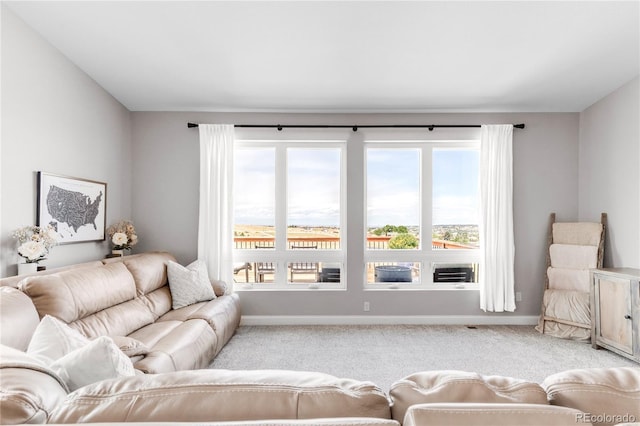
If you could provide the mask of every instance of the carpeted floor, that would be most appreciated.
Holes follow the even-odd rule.
[[[604,349],[594,350],[590,344],[559,339],[540,334],[531,326],[478,326],[474,329],[463,326],[403,325],[355,326],[241,326],[209,367],[223,369],[285,369],[323,372],[337,376],[372,381],[386,391],[394,381],[417,371],[442,369],[472,371],[487,375],[504,375],[540,382],[547,376],[564,370],[576,368],[625,366],[640,366],[636,363]]]

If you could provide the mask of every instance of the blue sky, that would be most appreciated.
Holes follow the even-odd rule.
[[[412,226],[419,224],[420,184],[420,151],[416,149],[394,149],[372,148],[367,150],[367,227],[377,227],[387,224]],[[339,225],[340,153],[339,149],[306,149],[290,148],[287,153],[288,171],[288,220],[290,225],[316,225],[335,226]],[[459,149],[433,149],[433,224],[468,224],[477,223],[478,170],[479,151]],[[235,158],[235,221],[240,224],[274,225],[275,197],[275,149],[271,148],[239,149]]]

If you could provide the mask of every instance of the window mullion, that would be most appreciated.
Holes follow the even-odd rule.
[[[433,260],[432,255],[432,237],[433,209],[432,205],[433,195],[432,186],[433,182],[432,173],[432,154],[433,146],[430,144],[422,147],[421,152],[421,234],[421,253],[422,265],[421,284],[432,284],[433,280],[431,272],[432,264]]]
[[[277,263],[276,272],[274,279],[276,283],[281,285],[286,283],[287,261],[286,262],[287,239],[287,218],[288,214],[287,205],[288,182],[287,175],[287,146],[284,144],[276,144],[275,173],[276,190],[275,199],[275,255]]]

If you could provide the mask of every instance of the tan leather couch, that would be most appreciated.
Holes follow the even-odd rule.
[[[101,336],[111,336],[115,341],[136,342],[141,349],[132,359],[135,368],[145,373],[155,373],[205,368],[233,335],[240,322],[240,306],[237,294],[225,294],[224,284],[213,280],[212,285],[217,296],[213,301],[199,302],[173,311],[166,270],[167,261],[175,259],[170,253],[154,252],[83,264],[21,278],[15,277],[0,280],[1,301],[4,312],[0,315],[0,325],[3,331],[0,337],[0,343],[25,351],[40,319],[46,315],[58,318],[91,339]]]
[[[223,295],[219,282],[213,285],[220,298],[172,311],[164,263],[173,256],[166,253],[150,253],[112,261],[96,262],[30,277],[20,285],[24,292],[12,288],[19,280],[12,278],[0,282],[0,304],[0,424],[34,423],[155,424],[161,422],[223,426],[242,425],[358,425],[362,426],[437,425],[607,425],[640,420],[640,368],[620,368],[573,370],[552,375],[540,384],[512,378],[456,371],[424,371],[404,378],[393,384],[388,395],[372,382],[342,379],[316,372],[201,370],[231,337],[240,319],[237,295]],[[63,319],[89,337],[108,335],[114,337],[133,336],[149,347],[148,353],[136,359],[135,366],[148,374],[96,382],[69,393],[64,382],[44,364],[25,353],[32,333],[45,311]]]

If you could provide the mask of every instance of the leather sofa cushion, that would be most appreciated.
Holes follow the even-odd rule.
[[[172,310],[172,302],[170,290],[168,285],[166,285],[149,293],[148,293],[141,298],[153,315],[155,321],[163,315]]]
[[[59,377],[43,364],[25,353],[11,347],[0,345],[0,424],[45,423],[50,413],[64,401],[67,395],[66,385]]]
[[[20,289],[26,293],[32,300],[41,318],[48,314],[56,317],[67,323],[71,323],[112,306],[134,299],[136,295],[134,282],[132,276],[124,265],[119,262],[98,267],[75,269],[51,275],[29,277],[20,283]]]
[[[134,368],[150,374],[206,368],[215,355],[217,344],[217,336],[206,322],[202,320],[189,320],[184,322],[180,321],[166,321],[153,323],[129,335],[129,337],[138,340],[148,347],[149,351],[144,358],[134,364]]]
[[[55,411],[50,419],[50,423],[119,422],[127,421],[166,422],[246,421],[268,419],[308,419],[334,417],[373,417],[386,419],[390,417],[389,405],[385,394],[373,383],[339,378],[320,373],[270,370],[236,371],[224,370],[201,370],[142,376],[112,381],[105,381],[84,387],[75,392]]]
[[[132,332],[153,322],[153,316],[142,299],[136,297],[135,299],[119,304],[110,307],[96,313],[74,322],[69,325],[82,333],[89,338],[94,338],[106,335],[117,336],[125,336]]]
[[[419,404],[411,406],[408,410],[404,419],[403,426],[441,425],[454,426],[466,426],[470,425],[479,426],[576,426],[577,421],[583,413],[578,410],[568,408],[537,404],[524,404],[516,403],[504,404],[490,403],[486,404],[478,403],[438,403],[436,404]],[[590,423],[579,423],[585,425]]]
[[[175,310],[170,311],[157,320],[160,322],[167,321],[184,321],[192,319],[200,319],[206,321],[217,335],[218,341],[218,346],[216,349],[216,354],[220,351],[225,344],[230,340],[239,324],[241,319],[239,296],[236,294],[219,297],[210,301],[197,303]]]
[[[610,368],[579,369],[566,371],[549,376],[543,381],[542,386],[546,391],[551,404],[574,408],[590,414],[590,419],[594,425],[610,425],[619,423],[640,421],[640,367],[614,367]]]
[[[40,320],[37,312],[31,300],[23,292],[11,287],[0,287],[0,331],[0,344],[8,346],[24,351],[26,351],[33,333],[37,327]]]
[[[390,397],[392,401],[392,418],[402,422],[408,408],[414,404],[429,403],[515,403],[548,404],[546,393],[539,384],[509,377],[497,376],[484,376],[476,373],[459,371],[441,370],[439,371],[428,371],[416,373],[392,384],[390,390]]]
[[[140,296],[147,294],[168,284],[167,277],[166,266],[168,261],[176,261],[175,257],[169,253],[163,252],[152,252],[136,256],[128,256],[123,258],[123,262],[134,278],[137,291]]]

